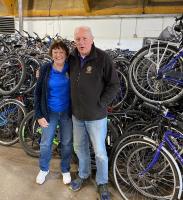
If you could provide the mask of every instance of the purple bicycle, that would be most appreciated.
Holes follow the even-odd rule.
[[[183,113],[177,113],[174,115],[165,107],[161,105],[155,105],[148,103],[144,103],[153,109],[159,110],[160,113],[164,122],[157,123],[158,127],[157,131],[152,134],[146,133],[142,131],[140,132],[143,137],[135,138],[130,139],[123,143],[119,146],[113,159],[112,166],[112,172],[114,177],[115,183],[120,193],[125,200],[134,200],[138,199],[143,200],[151,199],[158,200],[166,199],[170,200],[181,199],[182,189],[182,177],[183,155]]]
[[[151,40],[150,45],[144,47],[137,52],[132,60],[131,64],[129,68],[129,76],[130,84],[136,95],[145,101],[152,103],[168,103],[173,102],[179,99],[183,94],[183,88],[182,90],[183,82],[183,15],[176,19],[177,24],[174,28],[175,32],[179,33],[181,38],[179,43],[175,43],[167,41],[157,40]]]

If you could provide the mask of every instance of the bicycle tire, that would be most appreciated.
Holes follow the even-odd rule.
[[[130,84],[133,90],[137,96],[145,101],[152,103],[168,103],[173,102],[179,99],[183,94],[183,90],[175,85],[173,85],[162,79],[158,79],[157,77],[156,64],[159,62],[158,59],[160,60],[162,64],[166,63],[170,57],[177,53],[177,48],[173,46],[163,43],[157,43],[143,48],[137,52],[137,53],[133,59],[129,68],[129,78]],[[176,64],[176,69],[183,73],[183,63],[179,58]],[[161,61],[161,57],[163,57],[162,59]]]
[[[130,133],[134,131],[140,131],[145,127],[150,124],[149,123],[149,122],[144,121],[140,120],[136,121],[132,123],[128,124],[128,125],[125,129],[124,134]]]
[[[25,152],[29,155],[33,157],[39,157],[40,153],[39,147],[39,143],[41,139],[41,135],[35,126],[34,113],[36,112],[32,111],[28,113],[23,120],[20,125],[19,134],[19,140],[22,147]]]
[[[26,73],[24,82],[22,84],[20,88],[20,92],[24,94],[26,94],[32,92],[35,87],[37,80],[36,75],[36,71],[40,68],[40,64],[35,58],[31,57],[27,57],[25,60]]]
[[[129,86],[128,81],[126,77],[123,72],[122,72],[117,69],[116,70],[117,74],[119,78],[120,84],[119,90],[118,90],[117,94],[110,105],[107,107],[114,109],[119,108],[120,106],[126,98],[128,93],[128,88]]]
[[[153,185],[148,186],[148,188],[140,186],[138,186],[138,182],[136,183],[135,181],[140,181],[138,178],[138,173],[134,171],[134,176],[137,178],[132,180],[132,177],[129,176],[130,174],[129,170],[133,170],[133,168],[129,169],[129,164],[127,163],[132,160],[130,156],[133,156],[133,152],[139,148],[149,146],[153,148],[151,149],[156,149],[157,147],[157,143],[156,145],[152,140],[143,138],[137,139],[138,138],[129,140],[122,144],[121,145],[118,149],[114,158],[113,159],[112,168],[115,184],[122,197],[126,200],[147,199],[168,199],[173,200],[178,198],[179,200],[182,192],[182,179],[180,170],[176,162],[171,154],[163,147],[162,150],[161,154],[166,161],[168,160],[168,163],[172,172],[173,187],[169,187],[166,185],[168,188],[168,192],[166,189],[166,193],[165,196],[157,196],[157,194],[158,190],[154,191],[155,193],[151,195],[152,194],[143,193],[142,189],[152,189]],[[135,161],[134,159],[134,168],[139,166],[142,165],[142,160],[139,164],[136,159]],[[121,177],[121,174],[123,174],[123,177]],[[153,171],[150,172],[153,173]],[[162,180],[164,180],[163,177]]]
[[[1,73],[0,82],[0,94],[3,95],[9,95],[15,93],[21,86],[25,79],[26,71],[26,67],[25,69],[24,62],[17,56],[12,55],[8,57],[5,58],[0,64],[0,75]]]
[[[117,57],[113,59],[113,61],[115,68],[122,72],[126,75],[128,74],[128,70],[130,63],[128,59],[123,57]]]
[[[127,132],[120,136],[113,145],[113,147],[111,151],[109,159],[110,160],[109,164],[110,163],[110,169],[112,164],[111,163],[113,163],[114,157],[116,154],[116,153],[121,145],[129,140],[139,138],[146,136],[151,137],[150,135],[142,130],[138,131]],[[114,182],[113,178],[112,177],[112,182]]]
[[[40,146],[42,131],[42,129],[35,118],[34,117],[35,112],[34,111],[30,111],[25,117],[20,125],[19,134],[19,140],[22,147],[25,152],[29,155],[33,157],[39,157],[40,155]],[[57,127],[56,132],[52,145],[52,152],[56,150],[57,150],[61,158],[60,149],[60,142],[59,137],[57,133],[59,132],[59,127]]]
[[[0,39],[1,41],[0,42],[0,61],[2,62],[7,56],[11,51],[9,47],[5,44],[6,43],[2,41],[2,39]]]
[[[26,110],[25,107],[22,102],[19,101],[15,99],[5,99],[7,100],[2,100],[0,103],[0,144],[5,146],[9,146],[14,144],[18,142],[19,138],[18,132],[19,128],[19,125],[23,119],[26,114]]]

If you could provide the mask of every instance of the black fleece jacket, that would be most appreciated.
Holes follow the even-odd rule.
[[[109,56],[103,51],[97,48],[93,44],[91,51],[89,55],[85,57],[85,62],[82,68],[80,65],[80,58],[77,49],[73,52],[71,54],[69,58],[70,73],[71,85],[71,94],[72,108],[72,112],[75,117],[80,120],[84,120],[88,121],[101,119],[107,116],[107,105],[112,101],[116,94],[119,88],[119,82],[116,71],[113,66],[113,64]]]

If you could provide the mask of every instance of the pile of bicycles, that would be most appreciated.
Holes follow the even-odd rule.
[[[34,116],[33,107],[33,94],[35,85],[37,80],[36,73],[45,62],[52,62],[47,53],[49,46],[54,39],[60,39],[67,43],[67,44],[71,50],[73,47],[72,41],[61,38],[57,33],[52,39],[50,36],[46,36],[45,38],[41,39],[38,34],[34,33],[34,37],[24,30],[25,36],[24,36],[19,32],[17,30],[15,35],[0,35],[0,75],[1,73],[0,82],[0,144],[8,146],[14,144],[19,141],[19,136],[18,132],[24,134],[23,137],[20,133],[20,140],[25,151],[31,152],[27,154],[38,156],[37,148],[39,152],[39,144],[41,135],[39,130],[40,130],[33,117]],[[127,68],[130,62],[123,56],[129,54],[129,51],[125,51],[126,53],[114,50],[118,53],[114,60],[114,61],[120,82],[120,86],[118,94],[111,104],[108,110],[112,110],[114,109],[120,111],[122,107],[127,108],[131,106],[131,101],[133,104],[135,98],[127,98],[129,93],[129,83],[127,79]],[[30,127],[30,135],[28,136],[24,133],[24,129],[27,130],[28,123]],[[56,138],[56,146],[59,146],[58,138]],[[31,142],[28,142],[28,137],[31,137]]]
[[[181,199],[183,187],[182,183],[183,163],[183,111],[182,107],[183,81],[183,15],[175,20],[177,23],[174,29],[182,39],[176,44],[168,41],[152,40],[149,45],[142,48],[134,56],[129,68],[129,79],[131,87],[137,96],[144,101],[140,106],[143,111],[147,110],[152,119],[151,123],[138,130],[133,130],[128,133],[121,136],[114,144],[111,161],[111,172],[113,180],[122,197],[127,200],[146,199]]]
[[[181,199],[183,184],[182,185],[183,145],[183,104],[182,104],[183,92],[183,16],[176,18],[176,24],[174,27],[176,40],[168,41],[156,40],[152,40],[144,47],[135,53],[127,50],[122,51],[118,49],[105,51],[112,57],[120,82],[120,85],[118,93],[108,108],[108,130],[106,140],[106,144],[109,161],[110,177],[124,200],[162,199]],[[32,92],[36,81],[35,69],[40,67],[41,54],[37,54],[32,57],[32,54],[23,54],[20,50],[18,55],[14,53],[6,60],[1,62],[0,67],[0,72],[2,76],[0,79],[0,117],[0,144],[8,146],[20,141],[22,147],[27,154],[35,157],[39,157],[39,147],[42,131],[34,117]],[[58,135],[59,126],[58,125],[53,144],[53,151],[59,152],[60,148],[60,139]],[[3,42],[0,42],[0,58],[6,58],[8,49]],[[95,156],[91,145],[92,169],[96,169],[95,164]],[[20,75],[23,74],[25,64],[27,66],[25,70],[27,75]],[[11,52],[16,52],[14,46]],[[20,77],[23,76],[22,83]],[[23,62],[21,58],[25,58]]]

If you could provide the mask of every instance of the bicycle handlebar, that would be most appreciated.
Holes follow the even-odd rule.
[[[23,30],[23,32],[27,34],[28,36],[29,38],[30,36],[30,35],[27,31]]]
[[[183,13],[182,16],[178,17],[175,18],[176,23],[178,21],[182,21],[183,19]]]
[[[37,33],[36,32],[32,32],[37,36],[37,38],[41,39]]]
[[[22,37],[24,37],[19,30],[15,29],[16,32]]]

